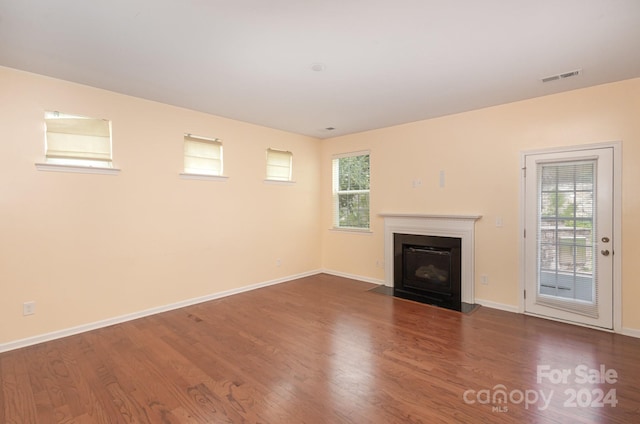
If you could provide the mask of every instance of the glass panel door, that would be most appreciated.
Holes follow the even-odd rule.
[[[592,149],[594,150],[530,155],[526,156],[526,198],[525,225],[528,232],[525,243],[525,279],[526,293],[525,308],[527,312],[554,318],[612,329],[612,271],[611,256],[612,210],[611,196],[612,186],[612,149]]]

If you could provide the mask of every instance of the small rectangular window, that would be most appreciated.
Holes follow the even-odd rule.
[[[266,179],[276,181],[291,181],[292,177],[292,153],[288,151],[277,150],[269,148],[267,151],[267,158]]]
[[[368,152],[335,156],[333,160],[333,224],[335,228],[343,228],[366,229],[370,228],[370,157]]]
[[[195,136],[188,134],[184,134],[184,172],[190,174],[221,176],[223,172],[223,153],[222,142],[218,139],[213,139]]]
[[[111,124],[109,120],[99,119],[56,112],[45,112],[45,155],[47,164],[95,167],[105,167],[112,168]]]

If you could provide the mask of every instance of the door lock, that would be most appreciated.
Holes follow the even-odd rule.
[[[602,242],[607,243],[611,240],[607,237],[602,237]]]

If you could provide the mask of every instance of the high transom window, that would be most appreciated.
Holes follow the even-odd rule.
[[[266,179],[270,181],[292,181],[292,165],[293,157],[292,152],[269,148],[266,152]]]
[[[56,112],[45,112],[46,137],[45,142],[45,155],[47,164],[112,168],[111,124],[109,120],[93,118]]]
[[[206,175],[217,176],[221,176],[223,171],[223,157],[222,142],[218,139],[201,137],[188,134],[184,134],[184,172],[188,174]]]

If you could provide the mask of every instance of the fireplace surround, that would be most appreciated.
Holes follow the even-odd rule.
[[[440,215],[384,213],[379,215],[384,218],[385,281],[385,285],[394,289],[394,295],[398,288],[396,284],[396,256],[394,251],[396,244],[396,234],[422,236],[429,236],[453,239],[459,239],[460,247],[460,310],[457,306],[453,309],[465,311],[471,309],[475,303],[474,288],[474,236],[475,222],[482,217],[478,215]],[[431,278],[426,278],[427,282],[417,282],[417,286],[437,284],[438,276]],[[428,299],[412,299],[426,303],[439,304]],[[421,272],[434,273],[426,266]],[[434,246],[437,251],[438,246]]]

